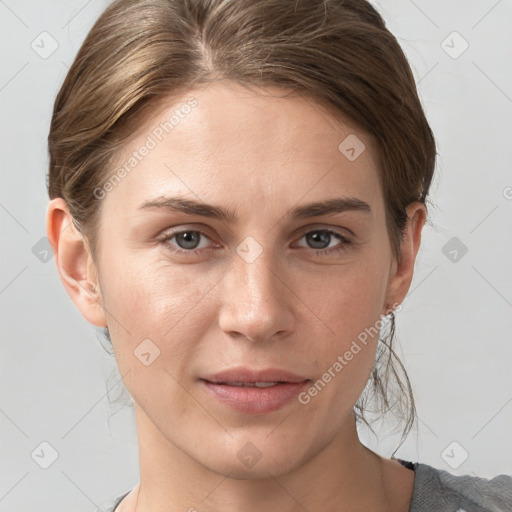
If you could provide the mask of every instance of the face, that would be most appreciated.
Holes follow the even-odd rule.
[[[272,89],[257,92],[222,83],[186,93],[158,110],[133,136],[118,160],[116,170],[126,164],[124,173],[97,193],[102,198],[97,267],[102,301],[121,376],[139,411],[164,440],[215,472],[243,478],[288,472],[321,451],[343,427],[368,379],[374,361],[380,315],[391,305],[389,294],[390,277],[394,264],[385,222],[384,201],[378,178],[375,142],[366,133],[331,117],[313,101],[300,97],[278,98]],[[275,384],[270,389],[206,383],[221,372],[232,369],[252,371],[279,369],[291,375],[254,375],[255,380],[284,380],[289,384]],[[310,204],[350,198],[343,208],[314,208]],[[262,458],[252,467],[239,463],[247,452]],[[232,374],[216,380],[238,382],[245,376]],[[177,109],[172,128],[165,124]]]

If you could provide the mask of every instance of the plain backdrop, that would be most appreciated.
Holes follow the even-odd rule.
[[[512,338],[512,30],[512,1],[498,0],[383,0],[375,3],[411,61],[425,111],[437,139],[439,155],[431,196],[435,207],[430,208],[431,225],[426,225],[410,291],[397,318],[397,333],[403,359],[413,385],[419,416],[418,427],[395,454],[404,459],[427,463],[455,474],[471,474],[489,478],[501,473],[512,474]],[[114,359],[102,349],[97,330],[83,319],[63,289],[45,237],[47,151],[46,142],[54,98],[84,37],[107,4],[104,0],[0,0],[1,65],[0,69],[1,145],[0,221],[2,242],[0,276],[1,338],[0,397],[0,512],[45,510],[94,512],[100,504],[138,484],[138,450],[132,408],[109,403],[123,392]],[[390,456],[399,439],[397,435],[374,437],[362,428],[361,439],[384,456]]]

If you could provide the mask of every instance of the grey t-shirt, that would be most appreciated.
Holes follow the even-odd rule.
[[[512,477],[507,475],[500,475],[490,479],[481,478],[467,475],[456,476],[423,463],[413,463],[397,459],[403,465],[415,471],[415,479],[410,512],[512,512]],[[95,512],[113,512],[120,502],[130,491],[126,491]]]

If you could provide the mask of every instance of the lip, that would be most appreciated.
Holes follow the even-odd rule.
[[[283,407],[295,398],[308,384],[310,380],[282,369],[271,368],[263,370],[253,370],[246,368],[234,368],[222,372],[201,377],[201,383],[208,394],[223,403],[238,411],[253,414],[261,414],[275,411]],[[232,382],[252,383],[257,382],[278,382],[278,384],[268,387],[261,388],[255,387],[244,387],[226,384]]]
[[[243,367],[236,367],[214,374],[207,375],[201,378],[213,383],[238,382],[242,382],[246,383],[255,382],[272,382],[276,381],[296,383],[308,380],[307,378],[294,374],[288,371],[276,368],[270,368],[262,370],[254,370]]]

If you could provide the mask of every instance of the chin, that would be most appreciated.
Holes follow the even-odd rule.
[[[279,446],[274,443],[262,443],[255,440],[254,444],[250,441],[238,443],[236,449],[232,446],[217,453],[210,453],[207,458],[204,451],[195,459],[212,472],[237,480],[261,480],[284,475],[291,472],[302,464],[305,454],[299,454],[296,449],[291,446]]]
[[[278,477],[286,474],[292,471],[296,466],[297,462],[287,461],[280,461],[279,463],[265,462],[261,458],[253,467],[243,467],[243,464],[239,463],[234,463],[230,460],[208,468],[212,471],[220,475],[236,480],[266,480],[272,477]]]

